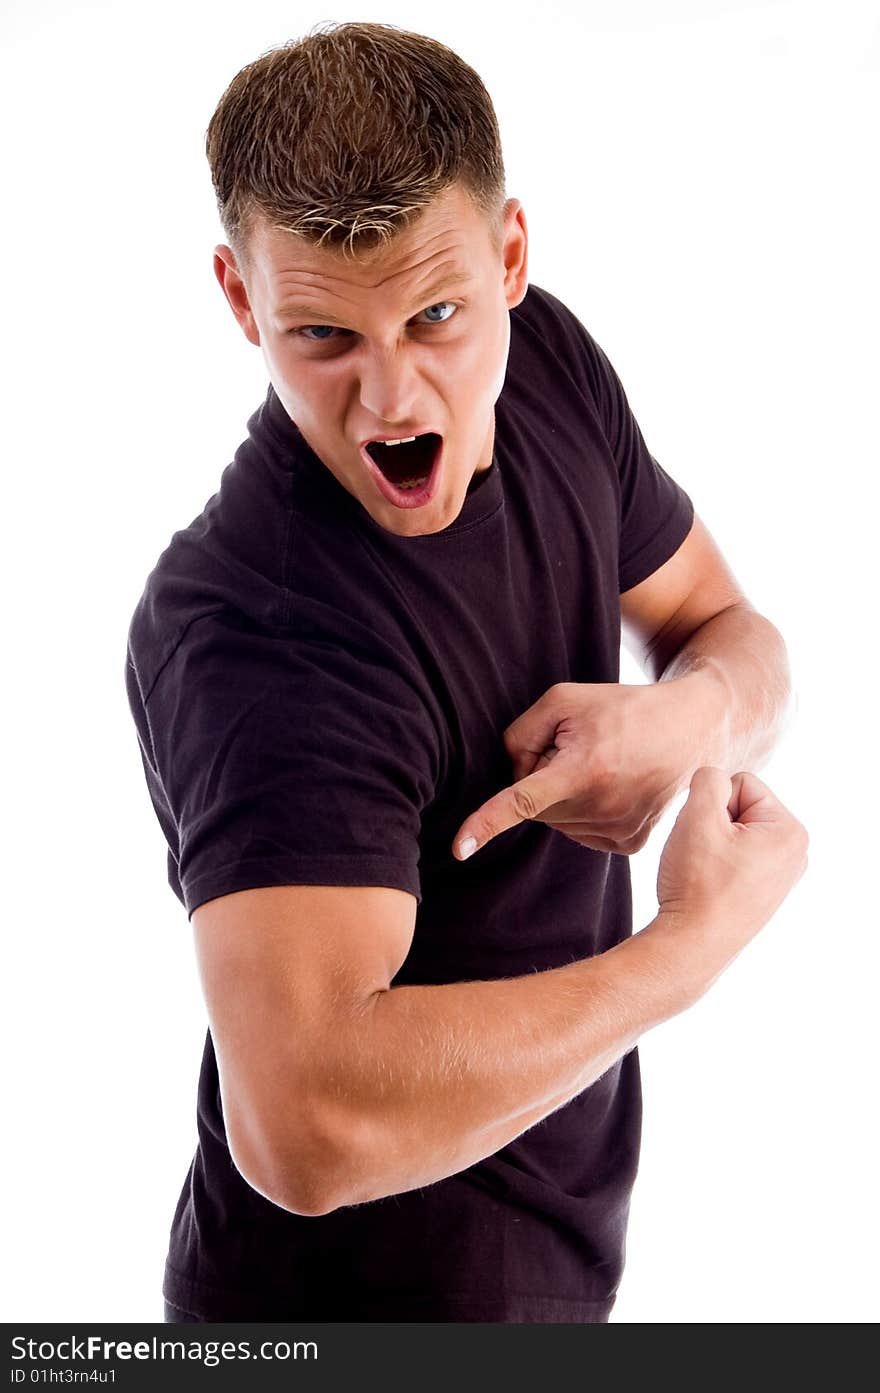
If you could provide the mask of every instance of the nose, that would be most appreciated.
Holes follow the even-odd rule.
[[[390,430],[398,423],[410,422],[417,414],[415,407],[419,390],[415,365],[410,354],[402,348],[371,351],[365,356],[360,373],[360,398],[365,414],[377,423],[382,422]]]

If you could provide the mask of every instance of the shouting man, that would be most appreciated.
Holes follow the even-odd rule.
[[[640,1138],[639,1036],[696,1002],[773,913],[806,866],[806,832],[752,772],[775,743],[791,697],[784,641],[750,605],[685,493],[649,453],[609,358],[561,299],[527,281],[528,232],[522,203],[506,196],[496,116],[479,76],[443,44],[384,24],[339,25],[264,54],[234,77],[211,120],[206,144],[227,244],[216,247],[213,269],[240,328],[263,356],[271,383],[212,499],[160,556],[130,623],[126,680],[150,794],[167,841],[169,880],[191,919],[209,1020],[198,1095],[198,1146],[175,1213],[163,1286],[167,1320],[606,1322],[618,1291]],[[690,789],[660,863],[657,918],[633,935],[629,863],[674,797]],[[619,684],[621,632],[653,681]]]

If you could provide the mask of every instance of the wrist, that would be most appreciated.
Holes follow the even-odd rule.
[[[637,1013],[643,1031],[672,1018],[692,1005],[700,997],[700,975],[695,967],[690,935],[684,926],[670,924],[666,915],[658,913],[657,917],[640,930],[629,935],[592,962],[603,961],[609,965],[618,964],[625,972],[627,1004]]]
[[[667,909],[660,905],[656,917],[641,931],[654,937],[658,945],[657,953],[665,954],[676,979],[681,995],[680,1011],[689,1008],[702,998],[737,954],[738,948],[730,943],[730,925],[725,923],[723,915],[706,908],[699,910]]]
[[[732,704],[729,683],[722,664],[708,654],[694,658],[693,666],[680,676],[666,679],[677,693],[679,718],[678,727],[682,733],[685,769],[681,787],[686,787],[696,769],[707,764],[729,771],[730,765],[731,721]]]

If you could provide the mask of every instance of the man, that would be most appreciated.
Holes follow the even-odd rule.
[[[191,917],[210,1024],[199,1087],[199,1145],[175,1213],[164,1284],[166,1319],[608,1321],[622,1271],[629,1199],[637,1168],[641,1108],[636,1039],[699,998],[774,911],[805,866],[805,832],[745,765],[762,761],[772,746],[790,693],[784,645],[775,628],[750,607],[686,495],[649,454],[612,366],[588,332],[555,296],[527,283],[527,225],[520,201],[505,198],[495,115],[478,76],[442,44],[386,26],[350,23],[263,56],[232,81],[208,129],[208,153],[229,242],[215,249],[216,277],[247,340],[261,348],[272,384],[215,496],[160,557],[130,624],[127,681],[149,789],[169,846],[169,880]],[[661,860],[658,918],[633,936],[628,863],[673,797],[691,789]],[[655,683],[619,685],[620,623]]]

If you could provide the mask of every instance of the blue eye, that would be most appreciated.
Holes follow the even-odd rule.
[[[325,342],[330,340],[330,336],[335,332],[335,326],[325,325],[309,325],[293,331],[291,331],[302,336],[311,342]],[[439,324],[447,322],[459,307],[451,302],[439,302],[420,312],[427,315],[438,310],[449,309],[453,313],[440,319],[430,319],[426,322],[433,324]],[[342,333],[349,333],[349,330],[341,330]],[[327,331],[322,334],[318,331]],[[312,337],[313,332],[316,336]]]
[[[440,302],[428,307],[423,313],[427,314],[434,310],[441,309],[448,307],[454,312],[457,307],[450,302]],[[441,320],[430,320],[431,323],[441,323],[447,321],[443,319]]]
[[[300,331],[304,336],[308,337],[307,330],[318,330],[325,329],[332,333],[333,326],[323,325],[317,325],[315,326],[306,326]],[[323,341],[324,336],[322,336],[317,340],[312,341]]]

